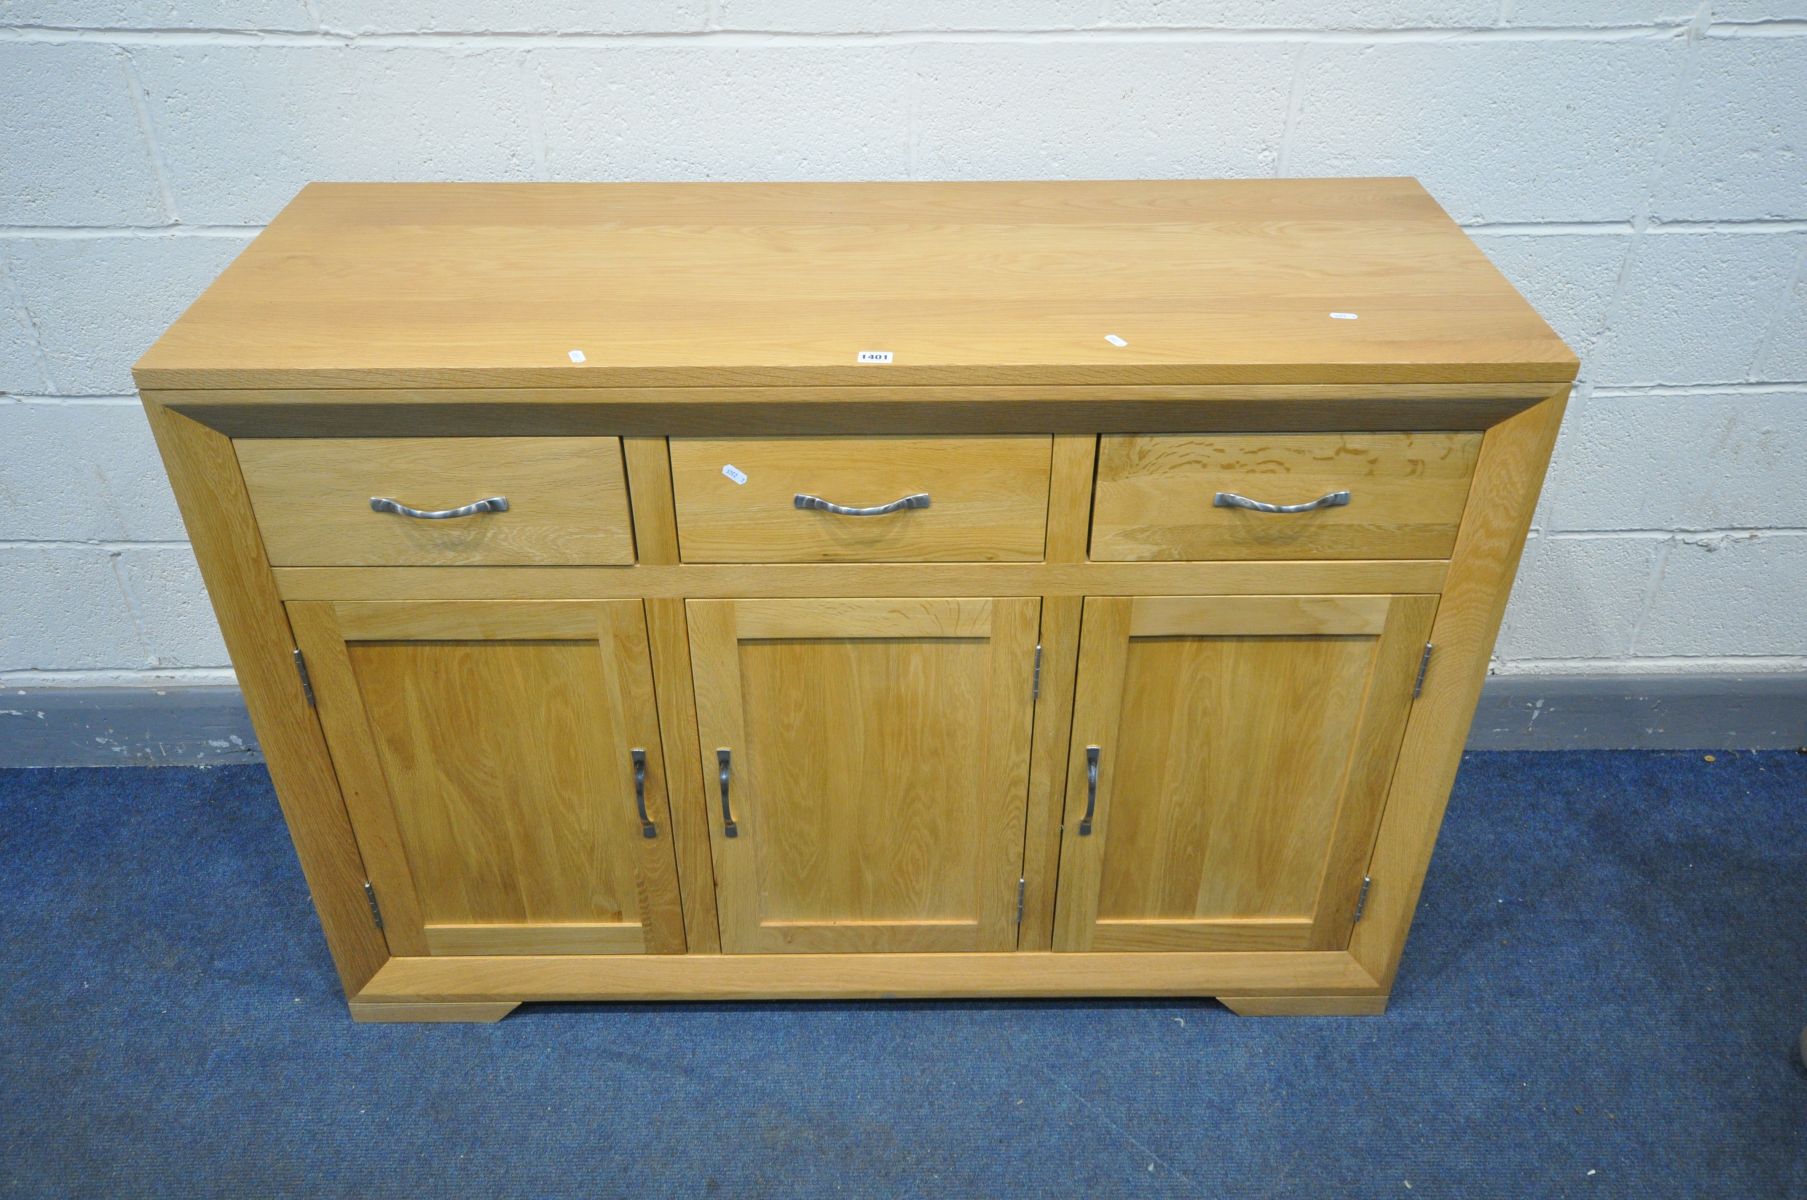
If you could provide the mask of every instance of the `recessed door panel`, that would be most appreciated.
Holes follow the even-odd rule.
[[[1086,600],[1057,912],[1057,948],[1073,950],[1323,949],[1344,944],[1436,599],[1424,596],[1322,597],[1093,598]]]
[[[684,944],[642,612],[639,601],[606,602],[292,604],[289,611],[317,690],[322,721],[395,952],[442,954],[677,952]]]
[[[688,605],[704,768],[711,782],[713,837],[724,948],[731,951],[873,951],[1010,949],[1016,942],[1015,906],[1028,769],[1033,661],[1039,602],[1033,599],[910,599],[691,601]]]

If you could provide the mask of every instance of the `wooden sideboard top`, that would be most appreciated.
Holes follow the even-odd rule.
[[[1574,378],[1577,358],[1414,179],[1242,180],[1238,181],[682,184],[309,184],[140,360],[134,375],[145,389],[278,388],[585,387],[1560,382]],[[860,363],[867,351],[890,354],[889,363]]]

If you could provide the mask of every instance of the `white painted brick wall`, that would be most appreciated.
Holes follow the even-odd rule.
[[[137,355],[305,180],[318,179],[950,178],[1417,174],[1584,357],[1583,373],[1499,645],[1501,672],[1807,670],[1807,219],[1807,0],[843,0],[527,0],[500,6],[470,0],[8,0],[0,5],[0,684],[227,680],[226,659],[126,370]]]

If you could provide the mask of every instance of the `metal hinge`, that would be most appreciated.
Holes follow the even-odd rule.
[[[311,707],[316,706],[315,695],[311,684],[311,680],[303,653],[300,649],[294,649],[293,654],[293,660],[307,704]]]
[[[1412,694],[1414,699],[1418,698],[1422,692],[1427,670],[1435,647],[1433,643],[1427,642],[1424,646],[1415,681]]]
[[[376,928],[381,931],[384,927],[384,923],[375,891],[371,881],[365,880],[363,886],[370,911]]]
[[[1353,917],[1352,924],[1359,923],[1364,913],[1369,893],[1371,882],[1371,876],[1364,875]]]
[[[1019,927],[1023,920],[1025,899],[1026,878],[1019,878],[1017,893],[1015,922]]]
[[[1038,643],[1035,647],[1032,683],[1032,699],[1039,699],[1042,657],[1042,645]]]

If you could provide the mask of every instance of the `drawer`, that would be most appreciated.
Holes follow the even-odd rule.
[[[1104,436],[1100,443],[1089,556],[1095,560],[1143,560],[1445,558],[1451,554],[1481,441],[1479,433],[1316,433],[1279,435]],[[1237,498],[1266,505],[1303,506],[1300,511],[1275,512],[1237,506]]]
[[[1051,436],[887,438],[674,439],[670,440],[674,493],[681,559],[689,562],[950,561],[1029,561],[1043,558],[1052,443]]]
[[[611,437],[498,437],[486,438],[240,439],[234,444],[268,557],[275,566],[629,564],[634,556],[620,441]],[[386,498],[423,513],[453,510],[492,498],[504,498],[507,508],[432,519],[373,509],[372,498]]]

